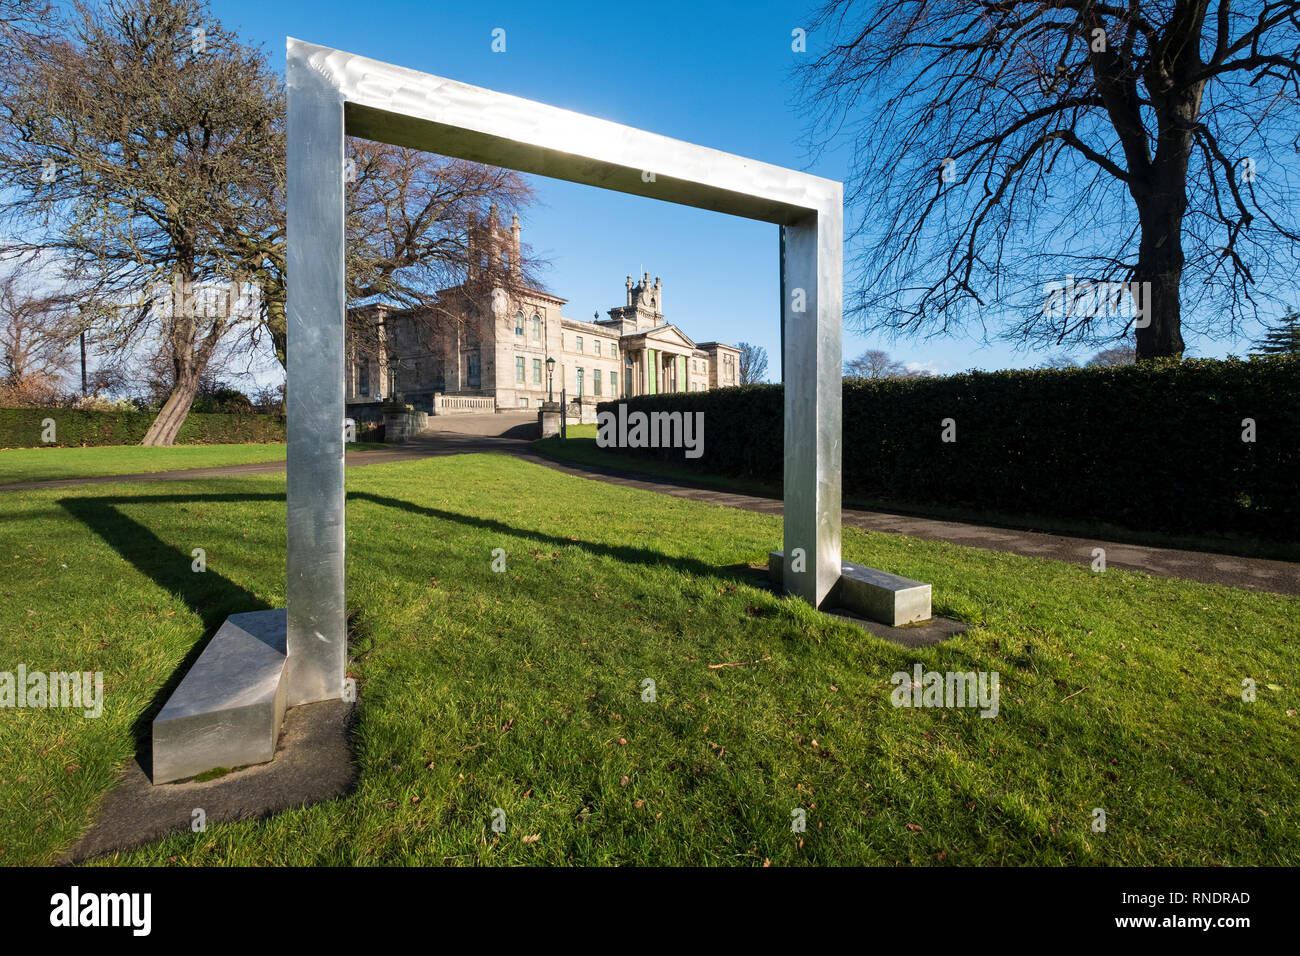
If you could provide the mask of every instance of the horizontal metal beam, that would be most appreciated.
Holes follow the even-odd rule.
[[[289,57],[309,64],[338,91],[344,103],[347,132],[351,135],[526,172],[779,224],[793,223],[813,212],[839,212],[841,186],[837,182],[528,100],[290,38]]]

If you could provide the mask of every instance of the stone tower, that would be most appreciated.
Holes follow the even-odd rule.
[[[508,273],[511,279],[518,279],[520,255],[520,226],[518,216],[514,214],[509,230],[499,225],[497,206],[491,203],[486,221],[480,223],[472,213],[468,225],[467,245],[468,261],[468,277],[472,282],[490,272],[503,271]]]
[[[621,334],[628,334],[647,330],[664,324],[664,316],[662,310],[662,288],[660,278],[656,277],[652,286],[649,277],[649,273],[645,271],[641,282],[634,285],[630,274],[626,280],[627,305],[609,310],[610,319],[621,323]]]

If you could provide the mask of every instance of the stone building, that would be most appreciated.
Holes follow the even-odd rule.
[[[562,315],[566,300],[512,281],[517,292],[470,293],[486,268],[496,268],[517,279],[521,230],[516,216],[508,229],[499,226],[494,205],[485,223],[471,224],[469,236],[469,282],[438,294],[439,318],[431,318],[432,312],[372,305],[354,311],[376,323],[376,357],[361,358],[354,349],[348,365],[347,400],[351,414],[366,414],[363,406],[394,398],[434,415],[464,411],[539,408],[551,393],[558,402],[563,387],[569,400],[582,403],[584,420],[593,415],[595,403],[615,398],[675,391],[698,391],[739,384],[739,349],[719,342],[696,343],[677,326],[666,323],[662,307],[662,282],[645,272],[638,283],[626,277],[626,303],[608,311],[608,319],[578,320]],[[547,358],[554,358],[553,372],[548,373]]]

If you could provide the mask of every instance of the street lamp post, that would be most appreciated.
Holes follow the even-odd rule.
[[[390,353],[388,357],[389,365],[390,402],[396,403],[397,399],[397,369],[400,361],[399,356],[395,353]]]
[[[548,403],[554,402],[553,395],[553,374],[555,363],[555,359],[549,356],[546,360],[548,381]]]

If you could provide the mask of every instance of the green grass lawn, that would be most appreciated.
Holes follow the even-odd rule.
[[[281,460],[285,458],[286,446],[282,443],[267,444],[179,445],[170,447],[106,446],[66,448],[56,447],[0,450],[0,484],[10,483],[130,474],[212,467]],[[353,443],[348,445],[350,451],[387,447],[381,444]]]
[[[348,553],[351,665],[361,695],[355,743],[360,783],[352,796],[256,822],[213,824],[109,860],[139,864],[762,864],[1300,864],[1299,599],[1207,585],[845,529],[845,558],[934,583],[935,612],[973,623],[972,630],[935,648],[912,652],[760,588],[750,572],[781,539],[778,518],[574,478],[504,456],[469,455],[349,470]],[[55,710],[0,710],[0,861],[48,864],[79,836],[136,746],[133,731],[187,655],[228,613],[284,604],[284,476],[269,475],[145,485],[118,484],[7,494],[0,529],[0,669],[103,670],[107,703],[99,720]],[[891,707],[891,673],[924,668],[999,672],[1000,713]],[[194,547],[207,549],[208,572],[190,571]],[[791,833],[793,809],[807,812],[807,832]],[[491,831],[493,808],[506,811],[506,834]],[[493,548],[506,549],[506,573],[491,570]],[[1107,832],[1092,832],[1094,807],[1106,810]],[[1245,677],[1257,681],[1258,700],[1241,700]],[[657,701],[642,701],[644,678],[657,682]]]

